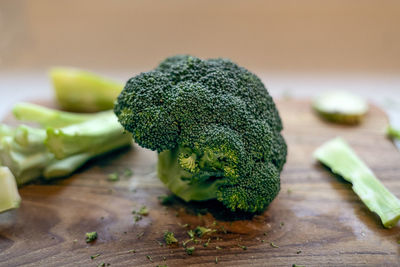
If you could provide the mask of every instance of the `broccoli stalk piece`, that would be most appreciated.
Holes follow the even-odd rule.
[[[46,144],[50,152],[54,154],[57,159],[63,159],[76,154],[85,153],[96,155],[119,148],[132,142],[132,136],[124,131],[123,127],[119,124],[116,116],[111,110],[107,115],[101,116],[95,118],[81,123],[75,124],[61,128],[57,128],[47,127],[47,135]]]
[[[50,74],[54,87],[57,100],[61,107],[66,110],[78,112],[91,112],[112,109],[114,105],[114,102],[124,86],[122,84],[86,71],[70,68],[53,68],[50,72]]]
[[[386,131],[388,136],[394,139],[396,139],[400,141],[400,129],[397,129],[391,126],[388,126]]]
[[[13,113],[16,118],[21,121],[34,122],[39,123],[43,127],[64,127],[69,125],[83,122],[105,114],[106,113],[85,114],[66,112],[61,111],[48,108],[39,105],[28,103],[17,103],[13,109]]]
[[[366,101],[360,97],[351,93],[344,91],[330,91],[322,94],[315,99],[313,103],[313,107],[316,112],[323,118],[329,121],[338,123],[347,124],[356,124],[361,122],[365,116],[368,110],[368,105]]]
[[[93,158],[109,152],[116,149],[128,146],[132,143],[131,135],[124,132],[112,111],[102,112],[90,115],[64,112],[41,107],[41,106],[22,103],[15,107],[13,111],[17,110],[18,118],[32,120],[39,123],[44,126],[48,126],[48,130],[29,127],[24,125],[21,125],[15,129],[4,125],[0,125],[0,161],[4,165],[8,166],[15,177],[18,185],[24,184],[43,176],[46,180],[70,175],[89,160]],[[52,145],[52,141],[48,142],[49,136],[47,132],[65,131],[65,129],[74,129],[78,129],[77,136],[68,136],[68,142],[61,141],[57,143],[57,147]],[[61,150],[71,152],[67,155],[63,154],[58,160],[50,149],[56,150],[58,156]],[[63,125],[66,127],[61,128],[57,128],[53,125]],[[30,113],[37,115],[30,118]],[[87,128],[90,126],[94,128]]]
[[[262,82],[256,75],[226,59],[215,59],[203,60],[190,56],[175,56],[165,60],[154,70],[137,75],[129,80],[117,100],[114,110],[124,128],[133,134],[134,140],[142,147],[159,152],[158,171],[159,178],[174,194],[186,201],[201,201],[215,198],[232,211],[263,212],[277,195],[280,189],[280,173],[286,160],[287,148],[281,133],[283,127],[275,105]]]
[[[359,196],[362,201],[371,211],[376,213],[380,218],[384,227],[389,228],[395,226],[400,219],[400,200],[395,196],[378,180],[374,174],[368,167],[355,153],[347,144],[345,141],[340,138],[336,138],[327,142],[317,149],[314,154],[314,157],[322,163],[330,168],[332,172],[341,176],[353,185],[353,191]]]
[[[14,177],[10,170],[6,167],[0,167],[0,213],[10,209],[18,208],[20,204],[21,200]]]
[[[179,241],[175,238],[174,233],[173,233],[169,231],[165,231],[164,236],[164,240],[167,245],[170,245],[178,242]]]

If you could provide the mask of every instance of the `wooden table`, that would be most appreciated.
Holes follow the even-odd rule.
[[[389,189],[400,198],[400,154],[383,134],[387,121],[385,114],[374,106],[362,126],[355,127],[334,125],[322,121],[313,114],[307,101],[286,99],[277,102],[285,127],[284,133],[289,149],[288,161],[281,176],[282,188],[279,195],[264,213],[249,220],[223,221],[224,214],[213,211],[214,215],[205,212],[203,207],[214,203],[188,205],[175,199],[170,206],[161,205],[157,197],[169,193],[156,176],[156,153],[136,147],[97,159],[68,179],[61,179],[48,184],[34,184],[23,187],[20,191],[23,201],[20,209],[0,214],[0,266],[96,266],[102,262],[117,266],[155,266],[159,265],[178,266],[289,266],[295,264],[309,266],[400,266],[400,228],[384,229],[378,218],[365,207],[351,189],[351,185],[333,175],[314,161],[311,153],[325,141],[338,135],[346,139]],[[198,244],[188,244],[195,247],[194,255],[187,255],[181,245],[164,246],[163,241],[164,230],[172,230],[180,241],[189,239],[187,231],[199,225],[219,230],[212,234],[208,247],[203,246],[209,237],[201,238]],[[133,175],[112,183],[107,180],[109,173],[123,172],[128,168],[133,169]],[[142,205],[149,207],[149,215],[136,222],[131,210],[139,210]],[[98,239],[89,245],[85,241],[85,232],[98,231]],[[101,254],[93,260],[90,256]]]

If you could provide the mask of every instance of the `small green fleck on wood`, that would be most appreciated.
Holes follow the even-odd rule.
[[[153,262],[153,260],[151,256],[150,255],[146,255],[146,258],[151,262]]]
[[[192,255],[195,249],[195,247],[188,247],[186,248],[185,249],[185,250],[188,255]]]
[[[247,250],[247,246],[245,246],[238,244],[238,247],[242,248],[243,250]]]
[[[91,256],[90,256],[92,260],[100,256],[102,254],[96,254]]]
[[[85,234],[86,238],[86,243],[88,243],[92,242],[96,240],[98,236],[97,232],[89,232]]]
[[[279,248],[279,246],[275,244],[273,243],[275,242],[270,242],[271,247],[275,248]]]
[[[112,182],[118,181],[119,180],[119,176],[118,173],[115,172],[108,175],[108,180]]]
[[[149,213],[149,211],[147,207],[146,206],[142,206],[138,212],[139,215],[147,216]]]
[[[165,231],[164,236],[164,240],[167,245],[170,245],[178,242],[179,241],[175,238],[174,233],[169,231]]]

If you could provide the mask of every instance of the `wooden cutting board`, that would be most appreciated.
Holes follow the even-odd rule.
[[[204,205],[189,205],[175,200],[171,206],[162,206],[156,197],[169,193],[156,176],[156,153],[136,147],[97,159],[68,179],[63,179],[47,184],[34,184],[23,187],[20,191],[23,201],[20,209],[0,214],[0,266],[96,266],[102,262],[117,266],[155,266],[159,265],[180,266],[290,266],[294,264],[309,266],[400,266],[400,226],[384,230],[378,218],[365,207],[351,189],[351,185],[333,175],[314,161],[311,153],[325,141],[339,135],[346,139],[389,189],[400,198],[400,154],[383,134],[388,120],[380,109],[373,107],[363,125],[355,127],[335,125],[321,121],[310,109],[310,102],[286,99],[277,102],[285,127],[284,133],[289,149],[288,161],[281,176],[282,188],[279,195],[264,213],[249,220],[224,221],[225,215],[217,212],[204,214]],[[219,231],[211,235],[208,247],[203,246],[209,237],[203,238],[198,244],[188,243],[196,248],[192,256],[187,255],[181,246],[163,246],[163,231],[172,230],[180,241],[189,239],[187,231],[199,225],[210,227]],[[107,180],[109,173],[123,172],[128,168],[133,169],[133,175],[112,183]],[[136,222],[131,210],[139,210],[142,205],[149,207],[149,215]],[[98,231],[98,240],[86,245],[85,232]],[[94,260],[89,256],[99,254]]]

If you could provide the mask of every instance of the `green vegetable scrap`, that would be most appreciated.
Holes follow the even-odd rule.
[[[137,75],[129,80],[117,100],[114,110],[124,128],[133,134],[134,139],[140,146],[159,152],[158,175],[162,182],[176,195],[186,201],[200,201],[216,199],[232,211],[259,212],[263,211],[277,195],[280,189],[280,173],[286,160],[287,146],[281,134],[282,123],[275,105],[262,82],[257,76],[227,59],[215,59],[203,60],[190,56],[174,56],[165,60],[154,70]]]
[[[102,254],[94,254],[96,255],[92,255],[91,258],[92,260],[100,256]]]
[[[185,250],[188,255],[192,255],[195,249],[195,247],[186,247]]]
[[[123,88],[123,84],[111,80],[86,71],[70,68],[53,68],[50,72],[50,76],[52,80],[57,100],[62,108],[70,111],[81,112],[92,112],[111,109],[113,108],[115,100]]]
[[[89,232],[85,234],[86,238],[86,243],[89,243],[95,241],[98,237],[98,236],[97,232]]]
[[[362,161],[348,145],[345,141],[340,138],[336,138],[327,142],[317,149],[314,154],[314,157],[332,170],[332,172],[341,176],[353,185],[353,190],[360,198],[363,202],[371,211],[376,213],[380,218],[384,227],[389,228],[395,226],[400,219],[400,200],[389,191],[386,188],[376,177],[369,167]]]
[[[313,103],[313,108],[325,119],[333,122],[345,124],[356,124],[361,122],[365,116],[368,111],[368,105],[366,101],[360,97],[351,93],[343,91],[333,91],[324,93],[315,99]]]
[[[18,192],[17,185],[14,177],[10,170],[6,167],[0,167],[0,213],[7,210],[12,209],[18,208],[20,204],[21,200],[21,198]]]
[[[108,175],[108,180],[114,182],[119,180],[119,176],[118,173],[115,172]]]
[[[149,213],[149,211],[147,207],[146,206],[142,206],[138,212],[138,214],[142,215],[143,216],[147,216]]]
[[[387,131],[387,135],[390,137],[394,139],[400,140],[400,129],[395,128],[391,126],[388,126]]]
[[[50,179],[69,176],[88,161],[93,158],[119,148],[131,145],[132,141],[131,135],[126,133],[117,121],[115,115],[110,111],[93,114],[81,114],[59,111],[28,103],[19,103],[12,109],[16,117],[20,120],[39,123],[43,127],[48,129],[30,127],[23,125],[14,128],[4,125],[0,126],[0,162],[9,168],[15,177],[18,185],[22,185],[42,177]]]
[[[278,248],[280,247],[273,242],[270,242],[270,246],[274,248]]]
[[[210,234],[211,233],[216,232],[216,230],[211,229],[199,226],[197,226],[194,230],[195,234],[199,237],[201,237],[206,234]]]
[[[175,237],[173,233],[168,231],[165,231],[164,236],[164,240],[167,245],[170,245],[178,242],[178,241]]]

